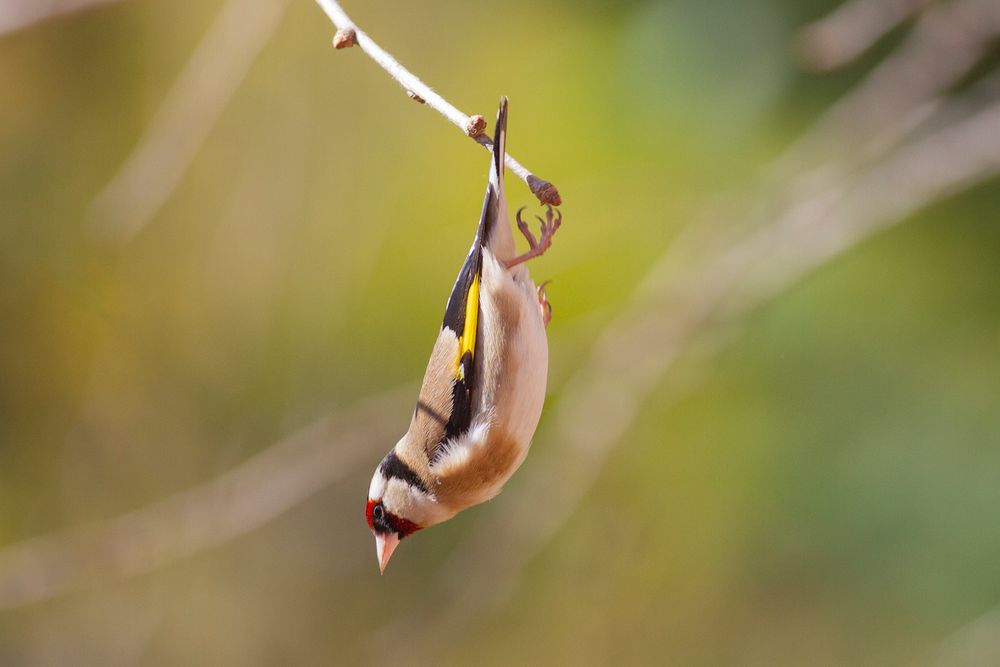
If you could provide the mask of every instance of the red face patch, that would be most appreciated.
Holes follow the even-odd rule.
[[[369,526],[373,531],[385,533],[394,532],[398,534],[401,539],[423,528],[417,524],[387,511],[381,501],[369,499],[366,506],[366,519]]]

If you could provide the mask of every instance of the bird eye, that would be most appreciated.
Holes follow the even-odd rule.
[[[375,520],[381,521],[384,517],[385,512],[383,506],[380,504],[376,504],[372,510],[372,515]]]

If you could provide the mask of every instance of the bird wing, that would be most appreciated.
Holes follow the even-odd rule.
[[[482,249],[481,238],[478,233],[471,250],[460,272],[448,302],[442,326],[441,336],[454,336],[457,340],[453,365],[452,390],[450,417],[445,426],[443,439],[453,438],[468,429],[472,418],[472,390],[476,373],[476,343],[479,327],[479,302],[482,273]]]
[[[415,427],[429,461],[433,461],[446,442],[468,431],[474,418],[472,394],[477,378],[477,343],[480,321],[480,293],[482,278],[484,246],[493,250],[496,243],[504,244],[504,233],[513,245],[503,199],[503,166],[507,113],[507,99],[502,98],[498,112],[489,182],[475,238],[457,278],[447,304],[441,329],[425,375],[411,430]]]

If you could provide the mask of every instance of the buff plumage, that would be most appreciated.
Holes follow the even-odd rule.
[[[536,240],[518,214],[517,224],[530,245],[529,251],[518,256],[507,211],[504,184],[504,163],[507,121],[507,98],[503,98],[498,112],[487,191],[475,237],[450,296],[443,321],[429,360],[409,429],[378,465],[369,488],[365,517],[375,536],[378,561],[383,571],[400,540],[420,529],[445,521],[464,509],[493,498],[525,459],[541,414],[547,378],[548,352],[545,328],[551,312],[543,290],[534,284],[524,262],[547,250],[561,219],[549,209],[542,223],[541,238]]]

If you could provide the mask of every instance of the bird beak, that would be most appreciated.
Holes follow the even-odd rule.
[[[377,558],[379,563],[380,573],[383,573],[390,559],[392,554],[398,545],[400,540],[397,533],[393,532],[387,534],[375,533]]]

